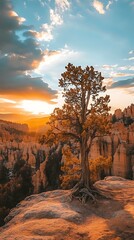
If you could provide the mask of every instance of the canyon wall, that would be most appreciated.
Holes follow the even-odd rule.
[[[28,125],[24,124],[14,123],[1,120],[0,121],[0,167],[4,166],[9,172],[9,180],[11,180],[14,176],[14,168],[15,164],[19,161],[23,161],[30,166],[31,166],[32,172],[32,183],[34,187],[34,193],[36,193],[40,191],[41,186],[45,188],[46,182],[46,178],[44,173],[46,156],[48,155],[49,148],[47,146],[43,145],[38,142],[38,135],[29,133]]]
[[[111,174],[114,175],[120,176],[126,178],[134,179],[134,104],[132,104],[132,105],[122,111],[119,109],[115,111],[114,115],[111,116],[112,124],[111,134],[107,136],[99,138],[94,140],[93,145],[91,149],[90,158],[94,159],[101,155],[107,157],[111,156],[112,158],[112,165]]]
[[[59,156],[53,154],[56,154],[56,150],[53,151],[51,156],[49,155],[50,151],[49,147],[44,144],[39,143],[38,136],[33,134],[29,133],[28,126],[24,124],[13,123],[0,120],[0,166],[3,165],[9,170],[9,177],[12,178],[14,166],[16,162],[22,160],[31,166],[32,172],[32,183],[34,187],[34,193],[37,193],[46,188],[48,182],[48,178],[52,178],[51,182],[54,182],[56,171],[59,171],[60,163]],[[133,104],[127,108],[123,112],[119,109],[111,116],[112,126],[111,133],[107,136],[95,139],[93,143],[89,157],[93,159],[97,158],[101,155],[105,157],[112,157],[112,168],[105,175],[115,175],[127,178],[134,179],[134,104]],[[59,179],[57,175],[55,179]]]

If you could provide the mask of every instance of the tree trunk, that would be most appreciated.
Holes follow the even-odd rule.
[[[89,188],[90,184],[90,175],[89,166],[88,155],[87,146],[87,142],[86,137],[83,137],[82,139],[80,148],[81,152],[81,166],[82,170],[81,181],[82,182],[84,187]]]

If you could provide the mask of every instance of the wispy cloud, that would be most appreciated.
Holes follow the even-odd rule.
[[[57,25],[55,26],[63,24],[63,20],[60,14],[56,12],[58,11],[56,9],[55,11],[52,9],[50,9],[50,15],[51,25],[54,25],[52,26]]]
[[[56,6],[57,8],[62,10],[64,13],[64,11],[69,9],[71,5],[69,1],[67,0],[55,0]]]
[[[110,70],[114,68],[117,68],[118,65],[116,64],[112,65],[104,65],[101,67],[107,70]]]
[[[130,50],[132,51],[129,51],[129,54],[134,54],[134,50]]]
[[[97,0],[93,0],[92,5],[96,10],[99,14],[105,14],[107,10],[109,10],[111,5],[115,2],[119,1],[117,0],[110,0],[106,2],[108,3],[105,4],[101,1]]]
[[[127,70],[134,71],[134,66],[128,65],[124,65],[126,66],[122,66],[118,67],[118,70],[124,70],[122,71]]]
[[[128,57],[130,58],[125,58],[122,60],[133,61],[134,59],[134,57]]]
[[[130,76],[134,76],[134,73],[126,72],[112,72],[110,73],[111,77],[116,78],[125,77]]]
[[[108,1],[108,5],[107,3],[106,7],[107,11],[110,7],[110,6],[113,2],[112,1]]]
[[[42,24],[41,28],[40,26],[40,31],[36,32],[34,30],[34,36],[40,41],[44,41],[48,42],[52,40],[54,38],[53,34],[54,30],[57,26],[62,25],[64,23],[63,16],[64,11],[68,10],[70,7],[70,2],[67,0],[55,0],[55,8],[53,9],[48,6],[49,8],[49,14],[50,22],[49,24],[47,23]],[[39,0],[40,3],[43,7],[46,3],[48,5],[45,1],[45,3],[41,0]],[[36,16],[39,18],[36,20],[40,20],[39,16]]]
[[[93,6],[96,10],[97,12],[98,10],[99,14],[105,14],[105,11],[103,3],[97,0],[94,0],[93,2]]]
[[[75,51],[74,50],[69,48],[66,44],[64,48],[59,50],[60,51],[54,51],[46,50],[45,53],[44,59],[36,71],[39,74],[45,75],[49,79],[50,83],[49,83],[51,87],[51,83],[56,86],[58,85],[58,80],[60,77],[62,72],[64,72],[65,68],[65,66],[69,63],[67,62],[72,62],[77,61],[77,59],[81,57],[81,54],[79,52]]]
[[[43,6],[44,7],[45,6],[45,2],[43,0],[39,0],[39,1],[42,7]]]
[[[127,59],[130,61],[134,60],[134,57],[131,57]]]
[[[53,31],[53,26],[46,23],[44,24],[42,24],[41,29],[41,31],[39,32],[37,32],[36,36],[38,39],[39,40],[43,41],[43,40],[48,42],[52,40],[53,38],[52,29]]]
[[[99,67],[99,69],[108,77],[113,78],[117,78],[130,76],[134,76],[134,66],[129,64],[130,65],[122,65],[122,66],[117,64],[109,65],[106,64]]]

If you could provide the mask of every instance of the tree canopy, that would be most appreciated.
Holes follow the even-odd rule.
[[[51,127],[51,137],[63,141],[68,140],[72,140],[75,145],[76,143],[80,150],[80,158],[82,171],[81,178],[81,182],[83,186],[89,188],[90,184],[90,180],[89,163],[88,157],[92,143],[94,138],[101,136],[108,133],[109,127],[109,120],[108,116],[110,108],[108,104],[110,100],[109,96],[102,94],[106,91],[106,87],[103,84],[103,78],[100,72],[94,70],[94,68],[88,66],[84,69],[80,66],[75,66],[70,63],[65,67],[66,71],[61,74],[61,78],[59,81],[59,85],[63,90],[63,96],[65,100],[65,103],[62,108],[56,108],[51,115],[49,123]]]

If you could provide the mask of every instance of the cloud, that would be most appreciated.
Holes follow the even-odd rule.
[[[129,51],[129,54],[134,54],[134,50],[130,50],[132,51]]]
[[[109,77],[110,78],[104,78],[103,83],[104,81],[104,85],[106,85],[107,89],[107,94],[110,95],[110,104],[112,108],[113,111],[116,105],[121,106],[119,107],[124,108],[124,106],[127,106],[131,104],[132,102],[132,97],[134,94],[134,78],[130,78],[128,79],[115,81],[114,79]]]
[[[51,41],[53,38],[53,33],[52,35],[53,26],[46,23],[41,26],[41,31],[39,32],[37,32],[36,38],[37,36],[38,40],[41,40],[42,42],[42,40],[50,42],[48,41]]]
[[[105,11],[103,3],[99,2],[101,1],[95,0],[93,2],[93,6],[96,10],[97,11],[101,14],[105,14]]]
[[[107,11],[112,3],[112,1],[108,1],[108,4],[106,5],[106,9]]]
[[[127,70],[134,71],[134,66],[128,65],[124,65],[126,66],[121,66],[117,68],[120,70]]]
[[[99,12],[99,14],[105,14],[107,10],[109,10],[111,5],[115,2],[119,1],[117,0],[111,0],[107,1],[107,3],[104,7],[104,3],[100,2],[102,1],[97,0],[93,0],[92,6],[96,9],[97,12]]]
[[[53,38],[53,33],[52,35],[53,27],[53,26],[46,23],[44,25],[43,23],[40,29],[41,30],[40,32],[33,30],[29,30],[24,32],[23,35],[25,37],[30,37],[35,38],[39,41],[43,41],[48,42],[52,40]]]
[[[68,0],[55,0],[56,6],[59,10],[60,8],[64,13],[64,11],[69,9],[71,4],[70,3]]]
[[[105,65],[100,66],[100,70],[106,75],[104,76],[109,76],[111,78],[118,78],[123,77],[134,76],[134,66],[132,65],[127,65],[119,66],[118,64],[110,65],[105,64]]]
[[[15,111],[16,109],[15,110],[16,102],[14,103],[8,102],[6,98],[5,101],[3,98],[3,101],[0,97],[0,115],[2,113],[6,113],[17,112]]]
[[[81,57],[81,53],[78,52],[71,49],[67,46],[63,47],[65,48],[58,50],[60,51],[52,51],[46,50],[45,53],[44,59],[36,71],[37,71],[38,74],[41,74],[47,76],[47,78],[51,80],[50,85],[52,81],[53,87],[55,84],[55,88],[58,84],[58,79],[60,78],[61,74],[61,73],[65,71],[65,67],[69,62],[76,63],[79,58]]]
[[[15,74],[12,76],[7,76],[6,80],[4,79],[3,78],[1,82],[0,83],[0,94],[2,97],[17,100],[25,99],[34,100],[39,100],[37,99],[43,100],[49,102],[51,102],[52,99],[56,97],[56,95],[57,91],[51,89],[48,85],[48,84],[43,81],[41,77],[36,77],[34,78],[29,75],[15,75]],[[3,82],[2,82],[3,80],[5,81]]]
[[[114,65],[104,65],[101,67],[107,70],[110,70],[114,68],[117,68],[118,65],[116,64]]]
[[[126,72],[112,72],[111,71],[110,76],[116,78],[121,77],[134,76],[134,73]]]
[[[64,23],[63,18],[63,13],[64,11],[69,9],[70,5],[70,3],[66,0],[59,1],[57,0],[55,2],[55,8],[53,9],[49,7],[50,8],[49,12],[50,20],[50,24],[45,23],[43,24],[42,25],[39,32],[35,31],[33,32],[32,33],[30,29],[30,34],[34,35],[39,41],[44,41],[48,42],[52,40],[53,40],[53,32],[56,26],[61,25]],[[44,5],[48,3],[45,2],[45,3],[41,0],[39,0],[40,4],[44,6]],[[38,17],[37,15],[36,17],[39,22],[40,18],[39,15]]]
[[[111,86],[109,86],[109,89],[116,88],[123,88],[124,89],[129,88],[133,88],[134,86],[134,78],[129,79],[123,80],[112,82]]]
[[[106,88],[110,88],[113,83],[113,78],[109,78],[111,77],[107,78],[104,78],[103,83],[106,87]]]
[[[61,16],[60,17],[60,13],[59,15],[55,9],[55,11],[52,9],[50,9],[50,15],[51,25],[59,25],[63,24],[63,20]]]
[[[130,66],[129,69],[129,70],[134,71],[134,66]]]
[[[134,57],[131,57],[127,59],[130,61],[134,60]]]
[[[41,99],[49,102],[56,97],[56,91],[51,89],[48,85],[41,77],[32,77],[29,73],[36,69],[40,64],[41,60],[42,62],[45,54],[41,49],[38,41],[37,40],[38,32],[34,31],[31,27],[24,24],[24,19],[18,16],[16,12],[14,12],[10,0],[0,0],[0,50],[1,48],[0,55],[0,96],[3,98],[15,100],[20,100],[25,98],[28,99]],[[23,40],[19,37],[18,32],[23,32]],[[46,31],[47,26],[43,26]]]
[[[43,8],[45,6],[45,2],[44,4],[43,0],[39,0],[39,2]]]

